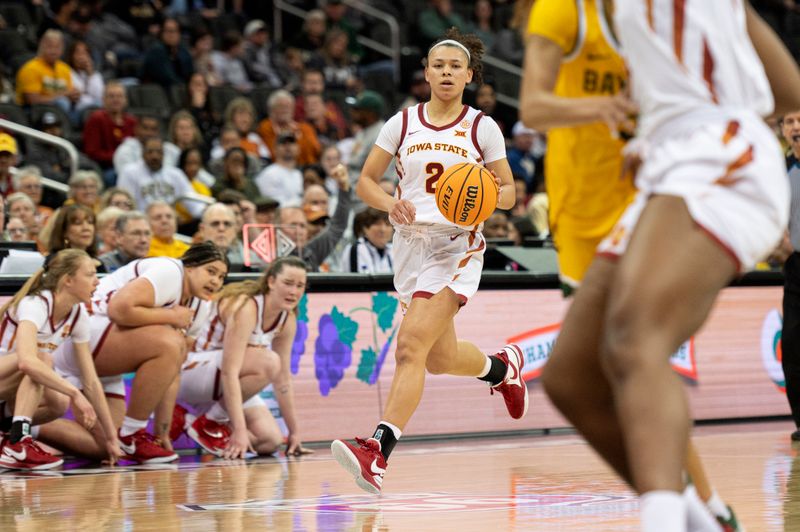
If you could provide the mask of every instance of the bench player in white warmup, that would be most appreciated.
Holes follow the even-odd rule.
[[[517,420],[527,411],[527,388],[520,374],[524,357],[517,346],[508,346],[492,356],[485,355],[473,343],[457,340],[453,319],[460,307],[477,291],[481,274],[485,241],[478,227],[465,228],[449,222],[438,210],[434,197],[437,180],[444,170],[457,163],[476,162],[494,172],[499,185],[498,208],[510,209],[515,201],[515,191],[501,131],[492,119],[462,103],[464,87],[473,80],[480,84],[484,45],[475,35],[463,35],[451,28],[445,37],[432,45],[425,60],[425,77],[431,88],[431,101],[402,110],[386,123],[364,165],[358,184],[357,193],[369,206],[388,212],[396,230],[393,242],[395,265],[394,283],[405,312],[397,340],[395,373],[382,419],[369,440],[356,439],[357,446],[340,439],[332,442],[332,451],[338,462],[354,476],[359,487],[371,493],[380,492],[387,459],[422,397],[426,369],[430,373],[476,377],[487,382],[504,397],[510,415]],[[395,197],[388,194],[377,183],[394,157],[400,180]]]

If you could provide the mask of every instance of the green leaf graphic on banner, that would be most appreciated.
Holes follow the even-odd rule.
[[[331,311],[331,318],[338,332],[340,341],[345,344],[351,347],[355,341],[358,328],[358,323],[341,313],[335,305]]]
[[[390,295],[386,292],[379,292],[372,296],[372,302],[373,310],[377,316],[377,321],[378,325],[385,334],[392,326],[398,305],[398,299]]]
[[[304,294],[298,304],[297,311],[297,320],[299,321],[308,322],[308,312],[307,314],[308,306],[308,299],[307,294]]]
[[[364,383],[370,384],[371,377],[375,367],[376,361],[376,353],[371,346],[366,349],[361,349],[361,358],[357,372],[357,378]]]

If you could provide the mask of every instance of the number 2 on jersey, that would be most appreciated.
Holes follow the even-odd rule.
[[[435,194],[436,190],[436,185],[440,177],[444,171],[444,168],[442,164],[437,162],[431,162],[426,165],[425,170],[429,177],[426,180],[426,192],[428,193]]]

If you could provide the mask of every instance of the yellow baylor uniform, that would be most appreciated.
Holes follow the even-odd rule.
[[[573,286],[579,284],[594,256],[597,244],[606,236],[633,197],[635,190],[631,179],[621,179],[622,149],[624,142],[613,138],[604,122],[585,125],[551,129],[548,134],[548,148],[545,165],[546,185],[550,203],[549,221],[552,235],[559,254],[559,265],[562,281]],[[556,96],[570,98],[617,95],[626,85],[627,72],[605,14],[603,0],[536,0],[530,14],[527,34],[540,36],[557,44],[564,53],[554,92]]]

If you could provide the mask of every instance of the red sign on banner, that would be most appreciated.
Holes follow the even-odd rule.
[[[287,256],[299,247],[281,228],[281,226],[272,224],[244,224],[242,231],[244,258],[244,264],[249,267],[257,258],[267,265],[279,257]],[[251,253],[255,253],[256,257],[251,257]]]

